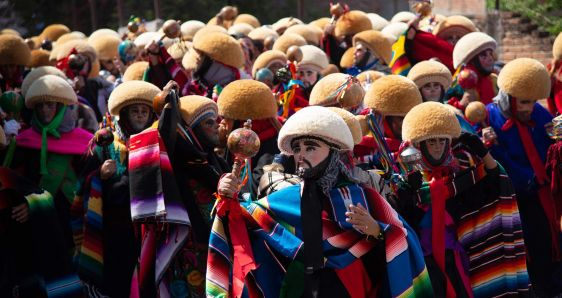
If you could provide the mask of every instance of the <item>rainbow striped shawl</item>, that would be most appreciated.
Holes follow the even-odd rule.
[[[141,256],[133,281],[131,297],[143,297],[153,295],[143,289],[149,288],[154,289],[160,286],[164,274],[173,258],[187,239],[190,223],[187,211],[184,206],[168,155],[162,137],[157,128],[149,128],[138,134],[131,136],[129,146],[129,170],[131,201],[131,216],[134,222],[143,225]]]
[[[73,202],[71,209],[71,213],[72,217],[71,224],[73,232],[73,237],[76,248],[76,255],[75,260],[80,276],[99,285],[103,283],[103,216],[102,183],[98,171],[94,171],[86,179],[83,185],[84,189],[80,189]]]
[[[330,194],[333,211],[323,219],[324,254],[327,268],[339,269],[345,268],[364,255],[373,247],[374,243],[365,240],[365,236],[348,227],[341,215],[345,211],[343,202],[350,199],[354,202],[365,202],[374,217],[385,231],[386,276],[381,278],[383,286],[381,290],[385,297],[432,297],[433,293],[420,245],[416,235],[381,196],[373,190],[351,184],[333,189]],[[283,281],[289,273],[282,263],[294,263],[303,246],[300,212],[300,198],[301,184],[288,187],[258,201],[244,204],[245,212],[244,216],[250,231],[250,239],[258,268],[249,274],[246,280],[246,290],[250,297],[279,297],[288,290],[283,288]],[[230,297],[232,264],[232,249],[222,221],[219,217],[215,217],[209,244],[206,290],[209,297]],[[304,274],[301,270],[298,274]]]
[[[493,185],[497,191],[490,191],[486,194],[478,193],[478,195],[484,195],[488,196],[480,206],[473,206],[462,215],[456,224],[456,235],[467,255],[469,260],[468,269],[468,285],[472,290],[473,297],[492,297],[526,295],[529,289],[529,279],[526,265],[525,248],[519,212],[513,186],[503,167],[498,163],[500,172],[498,183]],[[473,166],[465,169],[463,173],[471,180],[483,174],[478,172],[485,171],[481,165],[475,166],[470,155],[464,152],[465,156],[457,155],[462,167]],[[451,183],[446,184],[449,193],[454,196],[448,199],[453,199],[457,194],[470,192],[473,184],[466,186],[466,179],[459,176],[464,183],[455,184]],[[425,183],[418,193],[421,203],[430,206],[431,198],[428,184]],[[429,216],[427,229],[431,229],[432,224]],[[473,198],[478,201],[483,198]]]
[[[99,170],[97,169],[87,175],[83,181],[79,181],[79,186],[71,206],[71,224],[76,252],[75,260],[80,276],[88,281],[99,285],[103,284],[104,245],[103,240],[103,213],[102,182],[99,175]],[[114,132],[114,142],[107,149],[110,158],[116,162],[117,166],[116,176],[122,176],[127,170],[125,162],[128,155],[127,147],[123,142],[119,140],[119,136]],[[88,158],[103,160],[102,148],[96,145]]]
[[[406,42],[406,32],[399,36],[398,40],[392,45],[392,57],[391,61],[389,65],[393,74],[398,75],[406,76],[412,67],[412,66],[407,55],[405,46]]]

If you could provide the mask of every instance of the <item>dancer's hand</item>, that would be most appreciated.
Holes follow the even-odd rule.
[[[12,208],[12,219],[13,219],[20,223],[26,223],[29,218],[29,208],[26,202]]]
[[[349,210],[351,211],[346,212],[346,221],[352,224],[354,228],[362,233],[367,235],[377,237],[380,233],[380,227],[378,223],[360,203],[356,205],[349,205]]]
[[[228,173],[221,178],[218,185],[217,192],[219,195],[232,198],[238,191],[238,187],[240,184],[240,180],[236,177],[230,173]]]
[[[100,172],[100,176],[102,180],[105,180],[110,178],[116,171],[116,163],[114,160],[108,159],[109,160],[105,160],[101,167]]]

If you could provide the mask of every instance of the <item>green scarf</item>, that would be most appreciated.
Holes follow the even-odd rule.
[[[77,179],[76,175],[72,166],[72,161],[74,156],[66,154],[62,154],[50,153],[48,159],[48,175],[42,175],[39,183],[42,188],[50,192],[55,197],[60,190],[65,197],[71,202],[73,202]]]
[[[56,138],[60,138],[60,134],[57,129],[62,122],[66,109],[66,105],[63,106],[57,113],[54,118],[50,123],[46,125],[42,124],[37,117],[36,111],[33,113],[32,124],[37,127],[40,131],[42,135],[42,142],[40,156],[40,173],[43,175],[48,175],[47,164],[47,133],[53,136]]]

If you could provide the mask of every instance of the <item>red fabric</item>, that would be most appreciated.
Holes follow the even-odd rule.
[[[555,203],[556,207],[557,215],[556,217],[560,224],[562,230],[562,177],[560,168],[559,168],[562,163],[562,142],[558,141],[558,142],[550,146],[547,155],[546,167],[547,173],[550,173],[551,184],[550,187],[552,194],[553,198],[556,198]]]
[[[459,99],[455,97],[452,97],[446,102],[450,105],[464,112],[464,111],[466,107],[461,104]]]
[[[154,281],[155,277],[154,276],[156,260],[156,231],[157,227],[153,224],[144,224],[143,227],[143,236],[144,238],[142,248],[141,248],[139,269],[138,275],[139,297],[143,297],[144,294],[153,293]]]
[[[359,115],[368,115],[371,111],[371,109],[369,108],[364,108],[360,113],[359,111]]]
[[[253,253],[249,239],[245,219],[241,216],[242,212],[242,208],[237,200],[235,199],[223,197],[217,194],[217,198],[218,202],[216,208],[217,212],[217,216],[222,217],[228,216],[228,226],[233,252],[233,276],[232,297],[241,297],[245,285],[244,281],[249,272],[257,268],[254,259]]]
[[[551,114],[554,115],[562,114],[562,81],[558,80],[555,76],[550,80],[552,81],[551,88],[551,93],[548,99],[548,107]]]
[[[169,54],[164,46],[160,46],[160,54],[158,57],[159,63],[165,65],[165,66],[169,73],[171,78],[178,84],[180,90],[183,90],[185,85],[189,82],[187,75],[184,70]]]
[[[368,274],[363,265],[362,259],[357,259],[349,265],[341,269],[334,269],[337,275],[346,289],[348,293],[350,298],[371,297],[376,297],[374,289]]]
[[[403,141],[396,137],[389,125],[387,118],[384,118],[383,123],[384,128],[385,140],[391,152],[394,153],[398,152],[399,149],[402,142]]]
[[[363,156],[372,155],[376,152],[378,148],[375,141],[373,137],[369,135],[362,137],[362,141],[358,144],[354,146],[353,153],[354,151],[354,156],[360,157]]]
[[[492,103],[493,99],[496,95],[496,91],[495,89],[494,82],[491,75],[484,75],[478,71],[476,67],[470,63],[465,66],[465,69],[468,69],[476,73],[478,77],[478,81],[475,89],[480,97],[479,100],[486,105]]]
[[[562,142],[558,141],[558,142],[550,146],[547,155],[546,167],[547,171],[551,173],[550,177],[551,179],[551,189],[554,197],[558,197],[558,196],[562,197],[562,176],[560,173],[559,165],[562,165]]]
[[[428,60],[434,57],[438,58],[452,73],[455,73],[452,56],[454,47],[444,40],[430,33],[417,30],[414,38],[411,43],[412,47],[411,48],[407,48],[408,52],[407,54],[417,62]]]
[[[57,68],[64,72],[66,76],[70,79],[74,79],[75,75],[75,73],[74,72],[70,70],[70,68],[68,64],[69,57],[74,54],[78,54],[78,52],[74,47],[69,54],[65,57],[64,57],[57,61],[56,65],[56,69]]]
[[[307,107],[309,104],[308,98],[307,98],[306,94],[302,88],[298,87],[297,87],[295,91],[295,96],[291,105],[291,109],[297,111],[302,108]]]
[[[470,298],[474,298],[474,293],[473,295],[471,283],[469,277],[465,274],[460,273],[460,276],[464,285],[464,286],[468,293],[469,297]],[[454,250],[455,267],[459,268],[463,268],[462,256],[458,250]]]
[[[209,93],[207,87],[200,83],[196,81],[192,80],[182,89],[182,94],[185,95],[197,95],[205,97],[209,97]]]
[[[252,130],[257,133],[261,142],[263,142],[272,138],[276,137],[279,131],[271,122],[273,120],[269,119],[263,119],[259,120],[252,120]],[[282,119],[278,119],[279,122],[282,123]]]
[[[527,157],[530,162],[536,177],[537,181],[540,185],[538,193],[540,202],[542,206],[550,226],[551,232],[553,256],[556,260],[560,260],[560,250],[559,243],[560,225],[559,218],[557,218],[557,207],[551,191],[549,178],[546,172],[546,168],[542,161],[534,144],[528,126],[517,120],[514,121],[517,128]]]
[[[445,201],[450,197],[448,188],[446,187],[444,179],[434,177],[430,182],[430,190],[432,209],[432,249],[434,258],[438,266],[443,273],[446,279],[447,287],[446,294],[447,292],[447,297],[456,297],[455,291],[446,273],[445,266]]]

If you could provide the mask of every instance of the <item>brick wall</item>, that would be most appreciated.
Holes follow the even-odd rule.
[[[552,46],[554,39],[549,33],[539,30],[537,25],[532,23],[528,18],[523,17],[518,14],[509,12],[500,12],[499,25],[503,32],[494,36],[500,45],[498,52],[498,56],[500,60],[507,62],[517,58],[527,57],[536,59],[540,61],[544,64],[548,64],[552,58]]]
[[[537,59],[546,65],[550,62],[552,55],[552,45],[555,36],[551,36],[546,32],[540,31],[537,25],[532,23],[529,19],[517,14],[509,12],[486,11],[486,0],[434,0],[434,12],[446,15],[461,14],[472,19],[480,30],[494,37],[498,43],[497,53],[500,61],[508,62],[517,58],[525,57]]]

